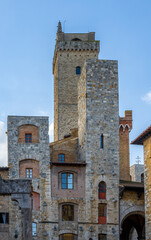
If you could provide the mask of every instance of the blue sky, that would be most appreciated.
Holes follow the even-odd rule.
[[[92,0],[78,0],[74,1],[70,0],[43,0],[0,0],[0,165],[6,165],[6,137],[5,133],[7,129],[7,115],[48,115],[50,118],[50,141],[52,141],[53,115],[53,85],[52,64],[56,35],[58,21],[61,20],[64,32],[83,32],[96,31],[96,40],[100,40],[100,59],[114,59],[118,60],[119,66],[119,104],[120,116],[124,116],[124,110],[133,110],[133,129],[130,135],[130,141],[136,137],[150,125],[151,101],[151,83],[150,79],[151,59],[151,49],[150,45],[151,41],[151,13],[150,15],[151,4],[151,0]],[[142,147],[131,146],[131,164],[135,163],[137,155],[143,160]]]

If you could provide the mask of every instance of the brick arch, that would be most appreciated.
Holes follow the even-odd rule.
[[[32,200],[33,210],[40,210],[40,194],[36,192],[32,192]]]
[[[39,127],[35,125],[31,124],[23,124],[19,126],[18,127],[18,142],[21,143],[25,143],[25,135],[27,134],[31,134],[32,138],[31,136],[32,140],[32,143],[38,143],[39,141]]]
[[[26,169],[32,169],[32,173],[33,177],[31,178],[39,178],[39,161],[38,161],[34,159],[26,159],[19,161],[19,174],[20,178],[26,178]]]

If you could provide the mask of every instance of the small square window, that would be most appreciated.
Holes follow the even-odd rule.
[[[65,160],[65,155],[63,154],[59,154],[59,162],[64,162]]]
[[[27,143],[31,143],[32,141],[32,134],[31,133],[29,134],[25,134],[25,142]]]
[[[9,224],[9,213],[1,212],[0,215],[0,223],[3,224]]]
[[[26,168],[26,178],[32,178],[33,174],[33,169],[28,168],[27,170]]]
[[[76,67],[76,74],[79,75],[81,74],[81,69],[78,65],[78,67]]]

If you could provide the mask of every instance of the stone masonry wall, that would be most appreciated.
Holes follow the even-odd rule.
[[[82,68],[85,61],[87,59],[95,58],[96,59],[98,58],[99,48],[99,41],[57,41],[55,50],[53,63],[54,83],[54,119],[55,123],[54,128],[54,139],[55,141],[63,139],[64,135],[68,134],[72,128],[77,128],[78,122],[78,99],[77,101],[78,93],[78,80],[80,76],[76,74],[76,67],[78,66]]]
[[[141,180],[141,174],[144,174],[144,165],[142,164],[135,164],[130,167],[130,171],[131,179],[132,181],[141,182],[142,178]]]
[[[118,68],[117,61],[99,60],[88,60],[85,65],[86,69],[82,74],[79,83],[78,109],[79,113],[79,119],[78,124],[79,128],[79,144],[81,161],[86,161],[86,210],[85,217],[88,223],[90,223],[94,231],[91,235],[88,231],[85,232],[86,240],[90,237],[95,240],[99,239],[97,234],[102,233],[107,234],[107,240],[119,240],[119,189],[119,124],[118,101]],[[102,203],[102,201],[107,204],[107,224],[104,225],[98,224],[98,203]],[[105,181],[107,189],[107,196],[105,200],[98,200],[98,185],[100,181]],[[100,147],[100,138],[102,133],[104,137],[104,146],[102,150]]]
[[[145,222],[146,240],[150,240],[151,238],[151,206],[151,193],[150,189],[151,177],[151,160],[150,162],[151,156],[151,137],[149,137],[143,142],[144,148],[144,173],[145,191]]]
[[[21,166],[24,161],[26,164],[26,168],[30,168],[31,166],[30,162],[34,160],[38,163],[39,167],[38,175],[32,177],[32,182],[33,192],[40,194],[40,209],[32,210],[32,222],[37,223],[37,236],[34,237],[34,240],[43,239],[43,228],[41,228],[41,222],[46,218],[47,214],[42,204],[46,203],[49,207],[51,203],[51,193],[50,182],[51,178],[50,171],[50,151],[49,147],[48,126],[48,117],[31,117],[9,116],[8,119],[8,157],[9,175],[9,179],[13,179],[20,178],[19,173],[21,169],[19,171],[19,166]],[[18,140],[19,135],[18,130],[20,126],[25,126],[28,125],[33,125],[38,127],[39,143],[19,143]],[[37,172],[37,168],[35,164],[35,169]],[[25,175],[21,175],[21,177],[25,177]],[[33,163],[31,167],[34,167]],[[27,166],[28,161],[29,165]],[[25,166],[24,169],[25,171]],[[34,173],[34,168],[33,171]]]

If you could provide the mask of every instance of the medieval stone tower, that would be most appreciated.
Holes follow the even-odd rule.
[[[73,192],[77,198],[73,200],[78,207],[78,219],[84,232],[72,232],[80,239],[96,239],[119,240],[119,146],[119,123],[118,100],[118,66],[117,61],[98,60],[99,46],[99,41],[95,41],[95,37],[94,33],[80,34],[67,34],[62,32],[60,21],[58,25],[57,38],[53,65],[54,77],[54,131],[56,144],[52,146],[52,158],[55,153],[57,144],[62,144],[62,154],[67,157],[67,147],[65,152],[62,141],[66,141],[70,142],[70,129],[78,129],[77,148],[77,155],[75,163],[72,157],[66,158],[67,171],[72,172],[74,163],[77,168],[77,184],[79,184],[81,177],[78,173],[79,169],[83,169],[85,177],[83,182],[84,186],[77,187]],[[69,202],[73,201],[70,194],[66,190],[66,194],[63,199],[65,192],[60,195],[59,201],[62,202],[67,198]],[[98,195],[98,188],[104,188],[104,195]],[[52,167],[52,171],[56,172],[56,166]],[[51,181],[56,182],[55,177]],[[58,172],[61,170],[58,165]],[[80,195],[81,188],[83,194]],[[64,229],[69,227],[69,223]]]
[[[8,140],[8,168],[0,168],[0,204],[0,239],[13,240],[17,238],[21,240],[122,240],[145,239],[144,198],[144,188],[143,183],[130,182],[129,163],[129,132],[132,127],[132,111],[125,111],[125,117],[119,118],[118,79],[118,62],[114,60],[98,60],[99,42],[95,40],[95,33],[63,33],[60,21],[58,27],[56,44],[53,62],[54,84],[54,126],[55,142],[49,143],[48,131],[48,117],[36,116],[9,116],[7,132]],[[147,239],[150,239],[150,218],[151,214],[150,205],[150,179],[148,169],[150,157],[151,141],[148,137],[151,132],[151,127],[134,143],[139,144],[144,143],[145,156],[146,206],[146,231]]]
[[[99,51],[99,41],[95,41],[95,33],[93,32],[81,34],[79,33],[74,34],[72,33],[66,33],[62,32],[61,24],[59,21],[57,35],[57,39],[55,49],[53,63],[54,85],[54,141],[61,139],[70,132],[70,129],[77,128],[78,124],[78,100],[77,96],[78,92],[78,80],[84,63],[86,59],[90,59],[93,58],[97,59]]]

